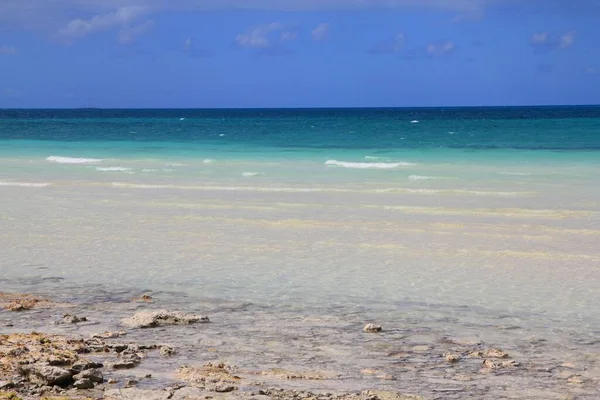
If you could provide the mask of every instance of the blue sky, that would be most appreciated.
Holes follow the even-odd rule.
[[[303,107],[574,104],[599,104],[600,100],[600,0],[33,0],[0,0],[0,107]]]

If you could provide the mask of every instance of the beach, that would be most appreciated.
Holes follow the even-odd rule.
[[[4,358],[0,390],[32,398],[52,395],[79,398],[262,398],[355,398],[492,399],[597,399],[600,380],[600,268],[600,189],[597,184],[600,110],[592,108],[434,110],[282,111],[54,111],[2,114],[0,160],[0,304],[0,352]],[[73,389],[75,373],[61,385],[46,385],[5,366],[23,362],[25,356],[13,351],[38,340],[31,332],[47,336],[49,343],[76,339],[108,350],[89,355],[104,377],[90,389]],[[123,323],[137,313],[154,310],[176,311],[211,320],[144,328]],[[141,359],[129,368],[113,368],[123,345]],[[83,354],[56,367],[70,369]],[[381,332],[364,332],[366,324],[381,326]],[[115,337],[95,337],[106,332],[123,332]],[[67,315],[86,318],[74,323]],[[43,357],[32,364],[48,363]]]

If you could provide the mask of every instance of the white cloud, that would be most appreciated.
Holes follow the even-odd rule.
[[[192,38],[187,38],[184,43],[184,47],[183,50],[185,52],[189,52],[192,50],[193,46],[193,42]]]
[[[58,31],[58,36],[67,39],[72,39],[81,38],[97,31],[109,29],[116,26],[120,26],[125,29],[135,20],[150,10],[146,7],[136,6],[119,7],[116,11],[97,15],[88,20],[78,19],[71,20],[67,25]]]
[[[137,36],[141,35],[147,32],[153,28],[154,24],[154,20],[148,20],[132,27],[126,26],[120,30],[118,39],[119,43],[124,44],[128,44],[133,42]]]
[[[17,53],[17,50],[15,46],[9,45],[0,45],[0,55],[13,55]]]
[[[328,35],[330,27],[330,23],[320,23],[311,33],[313,40],[318,41],[320,41],[326,39]]]
[[[442,55],[450,52],[454,50],[456,46],[454,42],[449,41],[445,41],[445,42],[438,44],[429,44],[426,49],[428,55]]]
[[[547,51],[559,49],[566,49],[573,45],[575,41],[575,36],[576,36],[574,32],[569,32],[559,36],[553,35],[548,32],[543,32],[539,33],[534,33],[531,38],[530,43],[539,50],[544,52]]]
[[[297,38],[297,33],[292,30],[287,30],[283,24],[276,22],[268,24],[257,26],[249,29],[245,32],[238,35],[235,39],[235,43],[239,46],[245,48],[265,49],[273,46],[277,41],[281,43],[293,40]]]
[[[571,32],[561,36],[559,42],[559,48],[563,49],[569,47],[574,43],[575,39],[575,33]]]
[[[540,33],[536,33],[532,35],[531,42],[533,44],[543,44],[547,42],[549,37],[549,36],[548,32],[544,32]]]

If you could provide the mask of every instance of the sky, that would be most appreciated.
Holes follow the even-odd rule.
[[[95,107],[111,108],[370,107],[587,104],[600,104],[600,0],[0,0],[0,108],[62,108]]]

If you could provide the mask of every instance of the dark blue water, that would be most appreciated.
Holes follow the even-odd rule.
[[[79,142],[113,141],[186,143],[199,145],[238,146],[298,149],[506,149],[573,151],[600,149],[600,107],[595,106],[579,107],[518,107],[368,109],[290,109],[196,110],[190,109],[134,110],[84,109],[62,110],[0,110],[0,140]]]

